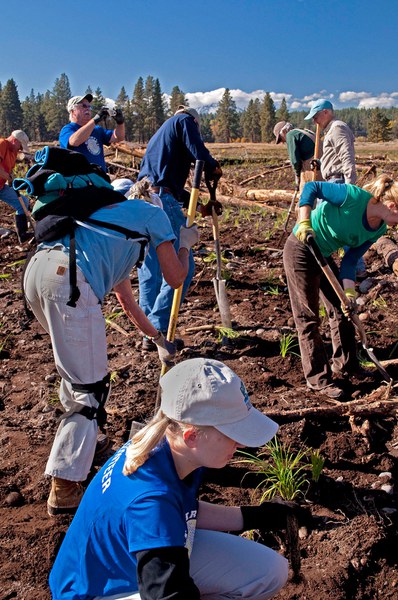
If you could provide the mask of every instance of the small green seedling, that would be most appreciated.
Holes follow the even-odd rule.
[[[318,482],[319,478],[324,466],[325,460],[320,454],[319,450],[314,450],[310,449],[310,459],[312,470],[312,481]]]
[[[298,353],[293,350],[298,347],[297,337],[290,334],[282,334],[280,341],[280,355],[284,358],[289,354],[296,355],[294,356],[301,357]]]
[[[308,450],[304,449],[294,453],[289,446],[280,445],[276,436],[256,456],[245,451],[239,451],[245,458],[237,462],[249,465],[257,472],[264,477],[257,486],[256,490],[261,489],[261,497],[260,502],[271,499],[275,496],[279,496],[285,500],[294,500],[302,491],[303,485],[308,484],[307,473],[307,464],[303,461],[304,457],[308,454]],[[269,459],[265,459],[268,455]]]
[[[217,342],[220,343],[224,339],[222,338],[235,339],[239,337],[240,337],[240,333],[230,328],[222,327],[223,326],[218,326],[217,325],[216,330],[218,333]]]

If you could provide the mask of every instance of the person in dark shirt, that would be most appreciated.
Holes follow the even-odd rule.
[[[200,134],[200,117],[195,109],[181,105],[173,117],[167,119],[150,140],[141,165],[138,182],[147,177],[151,183],[151,192],[157,194],[172,225],[176,238],[175,246],[178,251],[180,227],[186,222],[182,210],[184,188],[192,164],[197,160],[205,161],[205,176],[210,180],[218,179],[222,174],[219,164],[212,156],[204,144]],[[173,291],[162,276],[154,249],[151,245],[145,262],[138,272],[139,282],[139,303],[144,312],[155,327],[163,333],[167,332],[173,297]],[[189,271],[184,283],[182,295],[183,300],[194,274],[194,260],[191,252]],[[143,338],[143,348],[147,350],[156,350],[150,340]]]

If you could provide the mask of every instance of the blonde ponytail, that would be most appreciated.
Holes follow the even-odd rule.
[[[370,193],[371,193],[374,198],[379,201],[392,201],[398,205],[398,183],[394,181],[392,177],[386,174],[381,174],[376,178],[368,184],[367,184],[362,187]]]
[[[126,452],[126,457],[123,469],[123,475],[129,475],[133,473],[146,462],[150,454],[161,442],[165,437],[166,431],[169,427],[173,431],[180,427],[178,423],[170,419],[160,410],[159,410],[149,423],[141,429],[133,436],[132,441]]]

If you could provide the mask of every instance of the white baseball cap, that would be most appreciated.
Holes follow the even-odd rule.
[[[20,130],[14,130],[11,134],[11,136],[15,138],[21,143],[23,152],[27,153],[29,152],[28,145],[29,139],[27,135],[24,131]]]
[[[86,99],[90,104],[92,102],[93,98],[92,94],[89,93],[83,96],[75,96],[69,99],[67,106],[67,111],[70,112],[76,105],[81,103],[81,102]]]
[[[230,368],[220,361],[204,358],[195,358],[178,363],[160,379],[161,393],[161,409],[165,415],[174,420],[199,426],[212,426],[228,437],[240,444],[250,447],[258,447],[263,445],[273,438],[278,429],[278,424],[252,406],[245,386],[241,380]]]
[[[179,105],[175,113],[175,115],[185,113],[191,115],[197,122],[199,127],[200,125],[200,116],[197,110],[188,106],[183,105]]]

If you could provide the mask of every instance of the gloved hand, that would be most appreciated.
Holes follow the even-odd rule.
[[[303,507],[292,501],[270,501],[264,502],[257,506],[240,506],[243,518],[243,531],[254,529],[258,529],[264,531],[274,531],[286,528],[286,523],[288,515],[293,515],[297,518],[299,525],[309,526],[311,519],[311,514],[308,508]]]
[[[312,159],[310,165],[312,170],[320,170],[321,168],[321,161],[318,159],[314,159],[316,158]]]
[[[171,366],[176,352],[176,347],[174,343],[166,339],[162,333],[158,331],[158,335],[152,338],[153,342],[156,344],[159,357],[161,363],[167,366]]]
[[[124,122],[124,116],[122,110],[123,109],[117,108],[113,117],[117,124],[123,124]]]
[[[103,106],[100,110],[93,118],[94,121],[96,125],[103,119],[104,119],[109,116],[109,109],[105,106]]]
[[[217,215],[221,215],[223,209],[222,204],[218,201],[211,201],[211,200],[205,204],[198,205],[198,209],[202,217],[211,216],[213,207]]]
[[[342,303],[341,305],[341,309],[344,315],[348,318],[354,313],[356,312],[356,303],[357,293],[355,289],[353,288],[346,288],[345,287],[344,292],[346,296],[349,301],[349,304],[346,304]]]
[[[298,227],[295,233],[296,238],[302,242],[305,243],[306,239],[309,234],[315,237],[315,235],[314,231],[311,226],[311,220],[309,219],[305,219],[301,221],[300,221],[298,225]]]
[[[210,181],[217,181],[221,178],[222,174],[222,170],[218,162],[215,168],[211,166],[207,163],[206,162],[204,170],[205,174],[205,178]]]
[[[179,248],[185,248],[189,251],[193,245],[197,244],[199,240],[199,234],[198,229],[196,224],[193,224],[191,227],[181,226],[180,231],[180,241]]]

